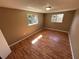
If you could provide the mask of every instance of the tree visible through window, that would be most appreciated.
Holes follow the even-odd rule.
[[[62,23],[63,21],[64,14],[54,14],[53,16],[52,14],[51,21],[51,22]]]
[[[38,24],[38,15],[31,14],[27,14],[28,22],[29,27],[30,26],[33,25]]]

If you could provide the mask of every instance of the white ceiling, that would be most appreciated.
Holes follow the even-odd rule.
[[[63,11],[74,10],[79,8],[79,0],[0,0],[0,7],[5,7],[18,9],[31,11],[43,13],[47,13],[56,12]],[[50,11],[46,11],[45,9],[49,4],[52,8]],[[53,10],[53,8],[54,8],[54,9]]]

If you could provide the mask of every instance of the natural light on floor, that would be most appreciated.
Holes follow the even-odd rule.
[[[32,44],[35,44],[39,39],[43,37],[44,36],[40,35],[32,41]]]

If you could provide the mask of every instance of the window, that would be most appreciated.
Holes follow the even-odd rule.
[[[63,21],[64,14],[54,14],[53,16],[52,14],[51,21],[51,22],[62,23]]]
[[[29,27],[30,26],[33,25],[38,24],[38,15],[31,14],[27,14],[28,22]]]

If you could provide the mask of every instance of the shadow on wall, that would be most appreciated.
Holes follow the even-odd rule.
[[[72,46],[74,59],[79,59],[79,11],[78,9],[75,15],[74,20],[75,21],[73,21],[70,33],[70,37]]]
[[[0,58],[1,59],[2,59],[1,55]]]

